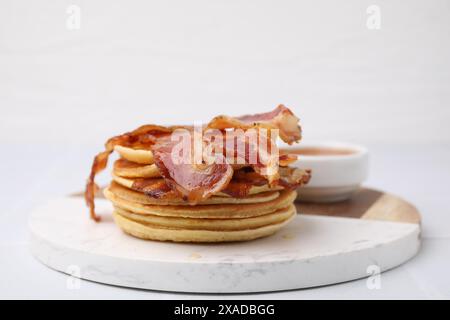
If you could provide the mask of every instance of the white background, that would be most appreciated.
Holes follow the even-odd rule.
[[[270,110],[279,103],[289,105],[301,117],[306,139],[345,139],[359,142],[380,141],[413,143],[450,140],[450,98],[450,2],[445,0],[385,1],[348,0],[344,1],[211,1],[207,0],[177,1],[50,1],[0,0],[0,140],[86,142],[102,143],[110,135],[131,129],[143,123],[175,123],[207,120],[218,113],[239,114]],[[68,16],[66,10],[69,4],[78,4],[81,9],[81,30],[71,30],[66,27]],[[368,16],[366,10],[373,3],[381,8],[381,30],[369,30],[366,25]]]
[[[198,1],[105,1],[0,0],[0,161],[2,170],[0,226],[0,297],[77,298],[175,298],[188,296],[128,290],[84,282],[80,291],[67,291],[65,276],[49,270],[34,260],[28,252],[27,216],[34,207],[49,199],[82,189],[92,157],[100,149],[106,138],[146,123],[187,123],[207,120],[220,113],[235,115],[272,110],[279,102],[288,105],[300,116],[306,140],[341,140],[363,143],[371,149],[371,175],[366,185],[400,195],[415,204],[423,215],[423,248],[419,256],[406,265],[383,275],[383,290],[369,291],[363,280],[331,287],[258,296],[266,298],[430,298],[450,297],[450,212],[448,203],[450,170],[450,1],[430,0],[399,1],[331,0],[303,1]],[[72,3],[81,7],[81,30],[69,30],[66,26],[68,15],[65,10]],[[381,8],[381,30],[368,30],[366,8],[373,3]]]

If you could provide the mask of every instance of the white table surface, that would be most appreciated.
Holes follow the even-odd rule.
[[[371,152],[371,176],[365,185],[391,192],[408,199],[418,207],[423,216],[423,246],[418,256],[402,266],[381,275],[381,289],[368,289],[365,279],[326,287],[271,293],[240,295],[181,294],[129,289],[82,281],[78,289],[69,289],[67,285],[68,277],[64,274],[51,270],[34,259],[29,251],[28,242],[27,217],[34,206],[44,203],[48,199],[78,190],[83,187],[92,156],[98,149],[94,146],[19,144],[2,144],[9,156],[2,156],[2,166],[3,182],[0,186],[2,205],[1,215],[0,252],[1,261],[0,266],[0,298],[75,299],[223,299],[311,299],[354,298],[358,299],[423,298],[450,298],[450,277],[448,273],[450,266],[450,210],[447,202],[450,195],[450,144],[404,145],[369,145]]]

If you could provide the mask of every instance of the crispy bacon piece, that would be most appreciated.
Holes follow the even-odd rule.
[[[216,154],[216,161],[210,164],[196,164],[192,156],[189,163],[183,162],[179,163],[175,163],[173,154],[174,148],[180,143],[176,141],[171,141],[170,137],[160,138],[156,144],[151,147],[155,159],[155,163],[168,186],[177,191],[187,200],[193,205],[209,197],[215,193],[219,192],[227,186],[233,175],[233,171],[232,166],[227,163],[221,154]]]
[[[253,186],[263,186],[268,184],[267,179],[259,174],[253,171],[251,168],[247,167],[234,172],[233,178],[228,185],[222,192],[233,197],[240,198],[248,196],[250,191]]]
[[[254,171],[248,167],[235,171],[231,180],[221,192],[233,197],[240,198],[248,196],[252,187],[257,186],[263,186],[268,185],[267,179]],[[144,178],[140,179],[136,179],[132,185],[132,189],[143,193],[153,198],[162,199],[169,199],[178,198],[180,195],[168,186],[165,179]],[[278,190],[277,186],[280,186],[286,189],[294,189],[307,183],[310,178],[310,171],[296,168],[282,168],[280,171],[280,177],[274,190]]]
[[[279,165],[282,167],[286,167],[297,160],[298,158],[298,156],[296,154],[280,153],[279,158]]]
[[[307,169],[306,170],[297,168],[287,167],[280,167],[279,170],[280,175],[280,179],[278,180],[278,184],[286,189],[294,189],[300,186],[304,185],[308,183],[311,177],[311,170]]]
[[[100,153],[95,157],[93,162],[88,180],[86,184],[85,195],[84,193],[86,203],[90,210],[90,217],[97,222],[100,221],[100,217],[95,214],[95,204],[94,199],[96,191],[99,189],[95,182],[95,175],[99,172],[105,169],[109,156],[112,151],[107,149],[106,151]]]
[[[85,192],[85,200],[90,210],[90,217],[97,222],[100,221],[100,217],[95,214],[95,204],[94,199],[96,190],[99,189],[95,183],[95,176],[100,172],[106,168],[109,156],[113,152],[116,145],[119,145],[131,147],[141,147],[151,145],[162,135],[170,133],[174,129],[155,125],[144,125],[131,132],[116,136],[108,140],[105,145],[105,150],[97,155],[94,159],[87,182]]]
[[[269,129],[278,129],[280,134],[280,138],[285,142],[289,144],[300,141],[301,137],[301,129],[298,123],[299,119],[294,115],[290,109],[281,104],[271,112],[251,115],[246,115],[238,117],[231,117],[223,115],[213,118],[206,127],[221,130],[232,128],[248,129],[258,127]]]
[[[132,185],[132,189],[143,193],[153,198],[162,199],[175,198],[179,196],[179,194],[168,186],[165,179],[145,178],[138,178],[140,179],[135,179]]]
[[[255,172],[247,168],[235,172],[232,180],[228,186],[222,192],[235,197],[247,197],[252,186],[261,186],[268,185],[266,178]],[[284,189],[288,189],[292,190],[305,184],[309,181],[311,175],[309,170],[304,170],[296,168],[280,168],[279,174],[280,176],[275,185],[270,186],[275,188],[280,186]]]
[[[237,129],[233,131],[225,131],[220,137],[223,139],[216,139],[213,141],[207,139],[204,143],[217,153],[218,152],[226,157],[227,162],[232,165],[233,169],[236,170],[247,167],[253,168],[256,172],[265,177],[267,181],[271,184],[275,183],[278,178],[279,155],[277,146],[272,137],[265,132],[257,130],[251,131],[245,131],[241,129]],[[291,161],[288,157],[282,156],[283,165],[287,163],[286,161]]]
[[[267,179],[248,168],[236,171],[235,171],[231,181],[227,185],[221,192],[228,195],[239,198],[242,197],[246,197],[249,193],[252,186],[262,186],[267,185]],[[169,199],[180,198],[180,194],[176,191],[172,190],[167,184],[165,179],[145,178],[138,179],[135,179],[131,189],[141,192],[152,198],[161,199]]]

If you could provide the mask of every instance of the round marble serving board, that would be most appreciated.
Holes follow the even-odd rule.
[[[35,257],[50,268],[89,280],[109,284],[136,288],[183,292],[226,293],[276,291],[326,285],[366,277],[378,271],[384,271],[400,265],[415,255],[420,248],[420,215],[414,206],[395,196],[370,189],[360,189],[351,200],[333,204],[315,204],[297,203],[299,214],[293,222],[273,236],[248,242],[216,244],[180,244],[140,240],[124,234],[114,223],[110,214],[112,210],[111,205],[104,199],[97,200],[97,208],[103,219],[101,223],[96,223],[88,219],[85,204],[81,197],[68,197],[54,200],[34,211],[30,216],[31,248]]]

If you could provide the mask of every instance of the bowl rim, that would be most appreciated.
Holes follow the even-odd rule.
[[[331,148],[338,149],[336,148],[349,149],[356,152],[354,152],[348,154],[332,155],[306,155],[298,154],[298,161],[302,162],[310,160],[314,161],[335,161],[355,159],[362,158],[368,154],[368,149],[364,146],[355,143],[338,141],[322,141],[312,142],[302,142],[296,145],[285,145],[279,146],[280,151],[281,150],[313,148]]]

